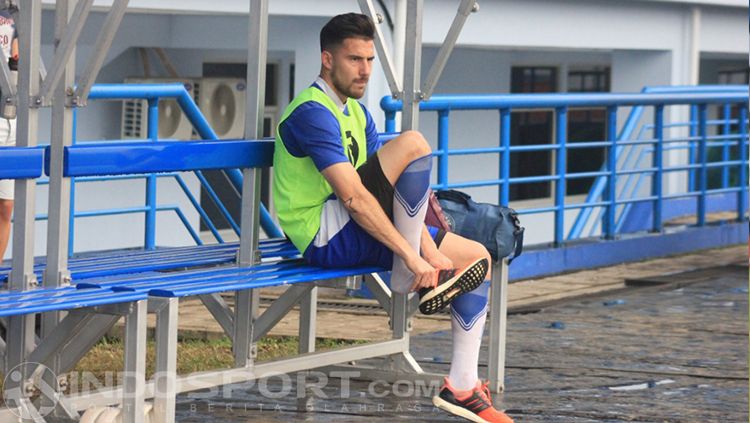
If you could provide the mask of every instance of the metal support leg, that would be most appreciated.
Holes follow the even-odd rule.
[[[39,86],[38,69],[40,53],[41,13],[41,0],[25,1],[19,12],[18,25],[20,56],[18,82],[19,92],[17,128],[17,147],[35,147],[37,143],[38,109],[31,106],[30,97],[38,93]],[[27,290],[37,285],[34,269],[35,215],[36,211],[35,204],[36,180],[15,180],[15,193],[12,254],[13,264],[8,284],[9,289],[19,291]],[[10,375],[14,367],[24,362],[35,345],[34,314],[8,317],[7,335],[6,364]],[[5,389],[6,393],[10,390],[18,388],[24,394],[23,383],[27,376],[22,365],[17,378],[9,378]]]
[[[235,293],[235,305],[233,347],[233,351],[235,363],[235,367],[247,367],[252,364],[253,359],[255,355],[252,340],[253,325],[259,306],[259,294],[258,290],[243,290]]]
[[[123,383],[122,418],[122,423],[144,423],[145,387],[146,353],[147,311],[147,300],[141,300],[132,304],[132,309],[125,317],[125,374]]]
[[[508,283],[508,268],[507,259],[503,259],[499,262],[494,262],[492,272],[490,305],[491,309],[490,316],[490,332],[489,349],[488,378],[490,382],[490,389],[495,392],[501,393],[504,389],[505,347],[506,341],[507,319]]]
[[[316,330],[317,304],[318,287],[313,287],[308,293],[303,296],[300,302],[299,327],[299,353],[307,353],[315,351]]]
[[[154,410],[153,421],[163,423],[175,423],[176,371],[178,320],[178,298],[170,298],[165,300],[165,305],[157,312],[156,335],[156,364]]]

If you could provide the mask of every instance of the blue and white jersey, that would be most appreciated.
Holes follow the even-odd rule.
[[[342,134],[337,120],[331,111],[321,104],[311,101],[301,105],[279,126],[278,131],[288,152],[295,157],[310,157],[320,172],[333,164],[350,161],[341,142]],[[380,146],[377,129],[371,115],[364,105],[359,103],[366,117],[366,133],[367,157],[371,156]],[[345,104],[337,97],[322,79],[318,78],[312,86],[328,94],[342,110],[344,114],[348,115]]]

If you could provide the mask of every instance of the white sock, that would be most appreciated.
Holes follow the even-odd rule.
[[[473,291],[462,295],[454,300],[451,304],[451,319],[453,350],[449,375],[450,385],[459,390],[469,390],[474,388],[479,380],[478,373],[478,359],[487,313],[487,297],[489,281],[485,281],[482,285]]]
[[[420,244],[426,211],[427,211],[429,182],[432,160],[431,156],[425,156],[410,163],[399,178],[394,187],[393,218],[394,226],[416,252],[420,252]],[[407,293],[411,287],[414,279],[413,273],[409,271],[402,259],[394,254],[391,278],[391,290],[400,293]]]

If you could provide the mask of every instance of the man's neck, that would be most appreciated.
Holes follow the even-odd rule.
[[[345,110],[346,103],[348,99],[345,97],[342,99],[338,94],[326,80],[323,76],[318,76],[315,82],[323,91],[326,94],[330,97],[341,111]]]

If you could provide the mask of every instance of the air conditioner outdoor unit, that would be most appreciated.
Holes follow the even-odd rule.
[[[182,111],[175,99],[160,99],[158,110],[158,138],[163,139],[174,139],[187,140],[192,138],[192,125]],[[121,133],[122,139],[143,139],[148,138],[148,100],[125,100],[123,106],[122,112]],[[183,78],[126,78],[124,83],[161,83],[178,82],[183,83],[191,96],[194,92],[195,80]]]
[[[235,139],[244,137],[246,89],[246,83],[244,79],[238,78],[202,78],[196,90],[196,101],[200,109],[217,135],[221,139]]]

